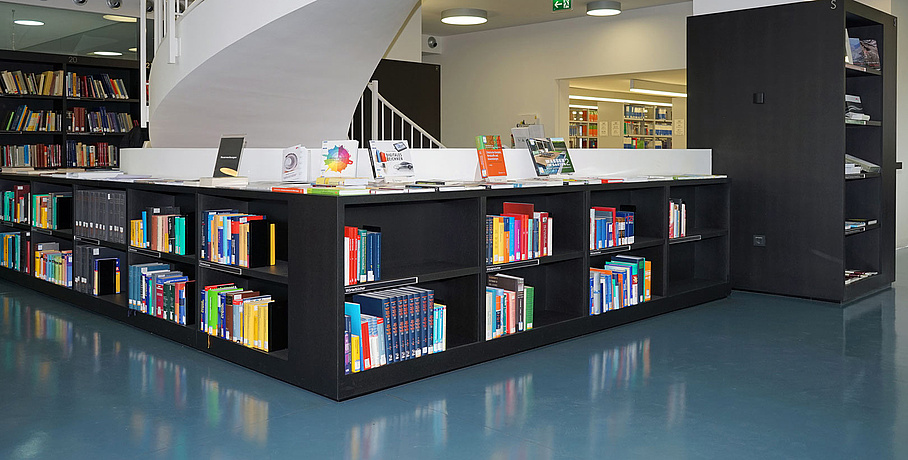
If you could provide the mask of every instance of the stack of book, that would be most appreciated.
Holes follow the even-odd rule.
[[[77,190],[75,197],[75,223],[74,232],[76,236],[86,237],[115,243],[126,244],[125,220],[126,206],[126,195],[124,191],[110,190]]]
[[[620,245],[630,245],[635,243],[634,232],[634,206],[620,206],[619,208],[609,207],[591,207],[590,212],[590,250],[604,249]]]
[[[47,229],[53,229],[70,228],[72,223],[73,201],[72,192],[55,192],[46,194],[35,194],[31,195],[32,226]]]
[[[276,225],[267,221],[265,215],[242,213],[235,209],[211,210],[203,212],[200,255],[202,259],[223,264],[251,268],[275,265]]]
[[[53,71],[48,70],[42,73],[24,73],[18,70],[13,71],[0,71],[0,83],[5,94],[28,95],[62,96],[63,92],[63,70]]]
[[[79,142],[74,140],[66,140],[66,154],[67,164],[72,167],[99,168],[118,167],[119,163],[119,147],[105,142],[99,142],[92,144]]]
[[[352,302],[345,302],[345,373],[355,373],[384,365],[446,351],[446,306],[435,302],[434,291],[415,287],[402,287],[352,296]]]
[[[364,282],[377,281],[381,279],[381,232],[379,228],[365,226],[361,228],[344,226],[344,243],[346,256],[344,267],[346,278],[345,285],[353,285]]]
[[[47,242],[45,243],[38,243],[35,245],[34,264],[34,273],[37,278],[65,287],[73,287],[73,251],[69,250],[61,250],[58,242]]]
[[[108,74],[103,74],[96,76],[80,76],[73,72],[68,72],[66,76],[66,96],[76,98],[125,99],[129,99],[127,87],[122,79],[110,78]]]
[[[502,274],[488,275],[488,281],[486,289],[485,316],[485,339],[489,340],[532,329],[534,321],[535,289],[531,286],[526,285],[523,278]]]
[[[170,265],[162,263],[146,263],[129,266],[129,308],[140,312],[182,325],[186,325],[187,295],[187,284],[191,283],[188,276],[179,271],[172,270]]]
[[[163,207],[150,207],[141,213],[141,219],[130,220],[130,245],[134,247],[149,249],[161,252],[172,253],[180,255],[186,255],[186,216],[181,214],[179,207],[171,206]]]
[[[870,226],[878,223],[878,219],[864,219],[852,218],[845,220],[845,228],[846,232],[850,231],[862,231]]]
[[[96,296],[100,296],[120,293],[120,270],[122,253],[109,248],[91,245],[77,245],[74,252],[73,263],[75,277],[73,286],[76,291]]]
[[[31,144],[29,145],[7,145],[0,147],[0,154],[2,154],[3,163],[2,167],[31,167],[38,168],[63,167],[63,160],[62,149],[59,144]]]
[[[206,286],[201,290],[200,303],[200,329],[209,335],[219,337],[252,348],[266,352],[270,351],[271,328],[269,311],[274,308],[272,296],[262,294],[258,291],[247,290],[230,283]]]
[[[107,112],[106,107],[101,107],[94,111],[89,111],[83,107],[74,107],[72,111],[67,111],[68,132],[110,133],[124,133],[129,131],[134,125],[134,121],[129,113],[121,113]]]
[[[63,126],[61,113],[50,110],[43,110],[35,111],[31,110],[25,105],[21,105],[15,111],[11,111],[5,118],[7,120],[4,129],[8,131],[37,132],[54,132],[61,131]]]
[[[0,266],[18,271],[22,271],[23,267],[22,260],[22,236],[20,232],[5,232],[0,234],[0,239],[2,239],[2,254],[0,254]]]
[[[669,199],[669,239],[674,238],[685,237],[687,234],[687,222],[686,203],[681,199]]]
[[[872,271],[849,270],[845,270],[845,285],[848,285],[858,281],[878,274],[878,272]]]
[[[546,212],[535,212],[533,203],[526,203],[504,202],[502,215],[486,215],[486,263],[491,265],[525,260],[553,255],[553,218]]]
[[[634,305],[651,300],[652,272],[652,263],[643,257],[628,255],[614,255],[611,262],[606,263],[602,269],[590,268],[590,295],[589,314],[593,315]]]
[[[17,185],[14,190],[3,191],[3,221],[27,224],[29,220],[29,203],[28,199],[30,191],[30,185]]]

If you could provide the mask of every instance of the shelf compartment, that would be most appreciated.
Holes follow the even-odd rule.
[[[504,202],[530,203],[534,205],[534,212],[548,212],[549,218],[554,220],[552,237],[553,255],[588,251],[589,242],[588,229],[589,209],[583,209],[584,198],[583,191],[569,191],[560,193],[535,194],[531,192],[526,194],[500,195],[488,196],[486,203],[486,215],[501,215]],[[575,225],[579,222],[587,222],[587,226]]]
[[[131,228],[130,221],[142,219],[142,212],[146,213],[147,225],[151,227],[152,223],[150,213],[155,208],[178,207],[180,211],[179,215],[185,217],[185,249],[186,255],[181,255],[164,251],[156,251],[153,247],[147,248],[134,247],[139,250],[151,253],[159,253],[159,258],[173,256],[172,260],[178,261],[182,258],[189,257],[194,259],[193,255],[197,253],[196,243],[198,230],[197,204],[196,195],[192,193],[161,193],[145,190],[129,189],[127,193],[127,237]],[[151,232],[150,228],[146,228],[147,233]],[[131,242],[131,237],[126,239]]]
[[[534,328],[569,319],[585,316],[587,312],[588,302],[588,270],[582,257],[575,259],[570,259],[555,263],[529,267],[517,268],[508,272],[508,275],[524,278],[524,285],[535,287],[534,304]],[[485,287],[487,283],[487,278],[483,283],[482,299],[483,313],[485,315]],[[485,338],[484,326],[481,333]],[[484,325],[485,317],[482,321]]]
[[[704,289],[717,285],[728,283],[728,236],[722,236],[692,242],[688,244],[669,245],[668,276],[666,290],[666,296],[672,296],[695,290]]]
[[[651,262],[651,297],[654,298],[664,296],[665,288],[665,278],[663,269],[665,258],[664,244],[655,245],[640,247],[626,253],[621,253],[621,255],[627,255],[643,257],[647,260]],[[590,264],[591,268],[602,268],[608,262],[612,260],[611,256],[618,255],[618,253],[610,253],[590,258]],[[643,281],[642,275],[640,280]]]
[[[872,230],[880,228],[879,222],[874,224],[866,225],[862,227],[854,228],[845,230],[845,236],[849,236],[858,234]]]
[[[699,228],[697,229],[689,230],[685,236],[676,238],[669,238],[668,241],[670,245],[699,241],[724,236],[728,234],[727,230],[715,228]]]
[[[686,204],[687,218],[687,235],[701,235],[701,238],[707,238],[712,234],[711,229],[727,229],[729,225],[729,204],[728,183],[712,184],[671,184],[669,188],[669,199],[681,199]],[[666,207],[665,220],[667,221],[668,212]]]

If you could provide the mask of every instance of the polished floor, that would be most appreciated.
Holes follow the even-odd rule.
[[[908,250],[898,253],[899,280],[893,289],[845,308],[822,303],[736,292],[730,298],[424,380],[340,404],[0,280],[0,459],[283,459],[413,459],[712,458],[732,459],[765,458],[866,459],[908,458]]]

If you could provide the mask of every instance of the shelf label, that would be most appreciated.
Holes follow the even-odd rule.
[[[212,264],[204,262],[199,262],[200,267],[206,268],[230,274],[238,275],[242,276],[243,272],[241,268],[235,267],[226,266],[218,264]]]
[[[96,245],[101,245],[100,240],[81,236],[77,236],[76,239],[81,242]]]
[[[553,0],[553,6],[552,11],[555,12],[559,11],[572,10],[572,0]]]
[[[682,243],[702,240],[702,235],[697,234],[699,235],[694,235],[690,236],[675,238],[670,239],[669,243],[672,244]]]
[[[492,272],[496,272],[500,271],[505,270],[515,269],[540,265],[540,258],[524,261],[512,262],[503,264],[489,265],[485,268],[487,273]]]
[[[409,278],[405,278],[393,280],[372,282],[348,286],[344,287],[345,295],[392,288],[401,287],[418,283],[418,277],[411,277]]]
[[[623,245],[609,248],[605,248],[600,250],[595,250],[590,252],[590,256],[597,256],[605,254],[608,254],[620,252],[627,251],[632,249],[631,245]]]
[[[47,235],[51,235],[52,237],[52,232],[49,230],[38,227],[33,227],[33,231]]]
[[[130,247],[129,250],[131,252],[146,256],[157,258],[161,258],[162,254],[160,252],[141,248]]]

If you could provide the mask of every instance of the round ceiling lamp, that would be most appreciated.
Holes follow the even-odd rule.
[[[441,16],[441,21],[446,24],[455,25],[476,25],[488,22],[487,11],[481,9],[471,8],[456,8],[442,11]]]
[[[587,4],[587,15],[594,16],[611,16],[621,14],[621,3],[617,1],[600,0],[602,1],[592,1]]]

